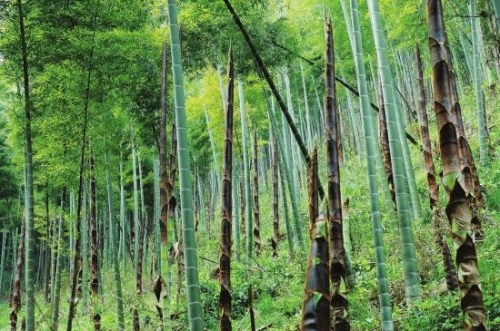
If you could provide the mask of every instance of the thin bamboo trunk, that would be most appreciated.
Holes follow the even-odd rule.
[[[329,275],[331,283],[331,299],[332,316],[331,325],[335,331],[346,331],[350,330],[350,325],[348,311],[346,276],[346,260],[343,236],[342,202],[341,198],[340,175],[340,154],[339,156],[340,140],[339,109],[338,109],[335,79],[334,46],[332,25],[329,18],[325,25],[326,50],[325,55],[325,104],[324,108],[328,185],[328,235],[324,237],[329,239]],[[312,171],[317,171],[317,169],[312,168]]]
[[[288,213],[288,204],[286,190],[287,186],[289,190],[292,206],[296,207],[291,189],[290,177],[290,173],[288,170],[285,154],[285,149],[282,137],[278,131],[278,126],[276,122],[274,111],[274,103],[271,99],[271,109],[268,109],[268,114],[273,131],[273,137],[278,141],[278,148],[277,152],[279,156],[279,170],[283,207],[283,213],[285,220],[285,226],[287,234],[287,238],[289,249],[289,253],[290,257],[293,257],[295,253],[295,247],[299,244],[298,238],[294,233]],[[297,215],[295,212],[296,209],[293,208],[294,219]]]
[[[238,170],[240,167],[235,165],[233,173],[232,184],[233,191],[232,189],[233,218],[232,222],[233,226],[234,250],[233,250],[236,262],[240,262],[240,219],[239,192],[238,187],[239,179]]]
[[[284,101],[279,92],[268,70],[257,51],[248,33],[242,23],[238,15],[228,0],[224,0],[224,1],[234,20],[248,45],[260,71],[268,84],[272,93],[276,99],[285,118],[290,128],[300,150],[301,154],[304,159],[306,164],[309,164],[311,160],[309,153],[301,136],[298,129],[293,120]],[[319,190],[320,198],[323,200],[325,193],[320,183],[319,186]]]
[[[78,304],[81,294],[81,289],[80,268],[82,264],[82,257],[80,253],[81,239],[81,234],[80,230],[82,222],[82,208],[83,202],[84,180],[85,165],[87,140],[88,121],[89,115],[90,90],[93,67],[94,48],[95,36],[95,29],[92,34],[92,37],[86,81],[86,86],[83,113],[84,118],[83,119],[81,145],[79,175],[79,183],[78,194],[77,211],[75,221],[75,231],[73,251],[72,271],[71,282],[71,291],[68,318],[66,331],[71,331],[73,326],[73,320],[76,313],[76,305]],[[98,6],[96,6],[93,19],[93,24],[94,26],[97,19]]]
[[[80,228],[81,236],[81,270],[78,276],[78,298],[81,298],[82,303],[81,308],[82,312],[86,315],[88,314],[88,295],[90,291],[88,286],[89,274],[89,242],[88,219],[88,189],[85,185],[82,200],[82,219]]]
[[[260,223],[259,195],[259,175],[258,152],[258,139],[257,132],[258,131],[254,130],[253,145],[253,158],[252,162],[253,170],[253,205],[253,235],[255,247],[255,252],[257,256],[261,254],[261,246]]]
[[[394,91],[394,80],[388,63],[386,43],[381,26],[381,19],[377,0],[368,0],[370,17],[377,53],[378,66],[380,70],[388,127],[389,140],[391,152],[391,158],[396,194],[397,214],[400,232],[405,286],[405,296],[408,303],[421,299],[418,266],[416,258],[416,252],[412,228],[412,219],[418,219],[421,213],[421,209],[408,145],[403,135],[404,129],[400,112],[396,107]]]
[[[49,203],[48,192],[46,192],[45,199],[45,214],[47,225],[47,236],[48,242],[44,250],[44,263],[42,264],[44,268],[43,273],[44,282],[43,280],[44,288],[43,290],[44,294],[44,298],[46,303],[50,303],[50,298],[49,285],[52,279],[52,269],[55,268],[55,256],[53,246],[52,244],[54,240],[55,235],[54,231],[55,225],[55,219],[54,217],[51,223],[50,216],[50,210]]]
[[[116,296],[118,331],[125,331],[124,311],[121,279],[118,246],[116,243],[118,240],[113,206],[111,178],[109,172],[109,160],[106,154],[106,184],[107,192],[108,214],[110,227],[109,232],[110,232],[109,241],[111,243],[110,247],[111,251],[115,285],[115,292]]]
[[[380,306],[381,322],[381,331],[391,331],[394,329],[388,279],[385,264],[385,251],[383,241],[379,198],[375,155],[375,147],[373,143],[375,137],[371,114],[370,113],[370,105],[363,58],[363,52],[357,4],[357,0],[350,0],[350,5],[352,14],[353,34],[354,38],[355,62],[359,88],[361,97],[361,108],[363,116],[363,128],[365,139],[366,156],[367,160],[371,215],[374,241],[376,252],[376,259],[378,290]]]
[[[253,237],[252,233],[253,229],[252,210],[250,184],[249,154],[247,140],[247,130],[244,93],[243,82],[238,78],[239,97],[240,103],[241,132],[242,140],[241,138],[244,170],[243,168],[244,198],[244,217],[246,224],[245,226],[246,230],[246,248],[247,262],[252,257],[253,249]],[[243,218],[243,211],[242,216]]]
[[[91,150],[90,151],[91,154],[90,159],[90,199],[88,223],[89,225],[90,251],[90,268],[91,272],[90,279],[90,285],[92,305],[92,317],[94,330],[97,331],[101,329],[101,324],[99,292],[99,254],[98,250],[97,225],[96,191],[95,170],[95,160]]]
[[[231,270],[231,245],[232,201],[232,182],[233,150],[232,146],[233,134],[233,118],[234,96],[234,68],[232,47],[229,52],[228,77],[228,89],[225,113],[224,163],[224,167],[222,175],[222,191],[221,214],[220,237],[219,272],[220,292],[219,298],[220,318],[220,331],[232,331],[231,306],[231,280],[230,276]]]
[[[472,38],[473,54],[474,76],[474,83],[476,99],[478,130],[479,138],[480,165],[485,166],[489,163],[488,146],[488,129],[486,125],[486,114],[483,97],[483,93],[481,85],[482,81],[481,59],[480,46],[479,19],[476,12],[477,4],[477,0],[471,0],[470,5],[472,25]]]
[[[50,331],[58,331],[59,311],[60,296],[61,284],[61,272],[63,259],[62,258],[63,246],[62,237],[64,221],[61,210],[61,215],[57,218],[59,219],[59,223],[57,227],[58,233],[56,243],[54,250],[56,250],[56,266],[54,275],[53,280],[52,297],[51,301],[52,305],[51,310],[51,320]],[[63,204],[61,202],[61,209]]]
[[[3,293],[2,291],[4,276],[4,267],[6,263],[5,259],[7,248],[7,235],[8,231],[9,230],[5,229],[2,232],[2,241],[0,263],[0,296],[1,298]]]
[[[125,202],[125,195],[123,167],[122,156],[120,152],[119,173],[120,171],[120,226],[121,230],[120,239],[120,256],[126,268],[127,260],[127,254],[126,239],[127,235],[126,230]]]
[[[248,288],[248,299],[249,311],[251,326],[250,330],[252,331],[256,331],[255,310],[254,312],[253,304],[254,298],[253,294],[252,285],[250,284]]]
[[[26,229],[24,220],[21,226],[21,230],[19,240],[19,247],[17,251],[17,262],[14,283],[13,281],[13,286],[11,302],[12,311],[9,317],[10,321],[11,331],[17,331],[18,313],[21,308],[21,284],[23,269],[23,265],[25,262],[24,258],[25,240],[25,233]]]
[[[273,194],[273,235],[271,239],[271,244],[273,252],[273,257],[278,257],[278,246],[280,238],[279,237],[279,188],[278,153],[278,145],[275,137],[273,136],[271,140],[273,145],[272,146],[272,172]]]

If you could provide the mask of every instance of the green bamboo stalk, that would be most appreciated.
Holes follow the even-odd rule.
[[[473,56],[473,61],[474,83],[476,98],[477,115],[479,139],[479,144],[480,164],[484,166],[489,163],[488,146],[488,130],[486,124],[486,117],[481,80],[482,75],[481,64],[480,41],[478,29],[479,29],[479,18],[476,13],[477,1],[475,0],[471,0],[470,4],[471,8],[472,32]]]
[[[374,236],[376,258],[378,289],[381,314],[381,327],[382,331],[391,331],[394,329],[392,315],[392,310],[385,261],[385,252],[383,242],[380,208],[375,157],[374,151],[375,147],[373,143],[376,139],[374,132],[367,86],[363,57],[363,52],[357,4],[357,0],[350,0],[351,11],[352,15],[353,32],[355,43],[355,62],[358,79],[358,88],[361,98],[361,108],[363,116],[363,128],[365,139],[368,173],[372,225]]]
[[[297,199],[299,200],[300,191],[299,189],[301,177],[300,175],[301,171],[301,163],[297,154],[297,146],[293,143],[289,128],[286,124],[284,116],[281,116],[285,156],[285,160],[287,161],[287,165],[286,169],[291,172],[291,181],[288,185],[293,184],[290,191],[296,199],[295,202],[299,206]],[[283,71],[285,89],[287,104],[287,108],[289,109],[292,120],[295,121],[294,108],[292,97],[289,69],[286,66]],[[295,230],[298,230],[296,222],[294,223]],[[300,232],[296,232],[296,235],[302,236]]]
[[[132,171],[133,179],[132,177],[133,183],[133,219],[134,229],[133,233],[134,247],[134,268],[137,268],[139,257],[139,235],[140,227],[139,222],[140,224],[139,217],[139,195],[137,179],[137,156],[135,144],[134,142],[132,145]],[[137,280],[137,272],[136,274],[136,282]]]
[[[32,131],[32,111],[33,105],[30,96],[30,92],[31,88],[29,74],[28,53],[23,10],[22,1],[18,0],[17,5],[19,21],[19,27],[23,73],[25,124],[24,128],[25,148],[25,205],[26,221],[25,238],[26,242],[25,247],[25,265],[26,307],[26,331],[34,331],[35,327],[35,254],[35,238],[34,215],[34,195],[33,172],[33,154]]]
[[[2,288],[4,272],[5,259],[6,251],[7,234],[8,230],[6,229],[5,228],[2,232],[2,245],[1,249],[0,268],[0,298],[2,295]]]
[[[391,162],[393,166],[394,180],[396,195],[397,213],[401,238],[405,284],[405,292],[406,298],[409,303],[420,299],[420,292],[418,268],[416,257],[416,252],[411,225],[410,197],[418,196],[418,192],[415,185],[413,189],[410,181],[414,181],[413,169],[406,140],[402,134],[403,128],[401,124],[401,115],[398,119],[398,111],[395,105],[395,100],[393,88],[394,84],[393,78],[388,63],[385,41],[382,30],[377,0],[369,0],[369,9],[373,32],[377,53],[378,64],[379,65],[388,126],[389,141],[391,152]],[[414,218],[418,219],[421,212],[417,198],[412,205],[413,209]]]
[[[63,259],[62,258],[62,245],[63,247],[62,237],[64,221],[62,214],[58,218],[59,220],[57,228],[58,228],[58,233],[56,242],[56,246],[53,248],[56,252],[56,264],[55,271],[53,279],[53,283],[51,303],[51,316],[50,331],[58,331],[59,313],[60,296],[61,284],[61,272]]]
[[[346,94],[347,106],[348,111],[352,126],[354,135],[356,156],[357,156],[358,160],[365,154],[364,147],[363,136],[359,127],[360,126],[359,115],[355,114],[355,110],[353,105],[352,98],[349,94]]]
[[[78,281],[80,282],[78,290],[80,297],[81,295],[82,306],[81,308],[84,315],[88,315],[88,297],[89,289],[88,285],[89,273],[89,247],[88,224],[88,217],[87,213],[88,201],[87,186],[83,186],[83,196],[81,210],[81,228],[79,229],[81,232],[81,249],[82,267],[82,278]]]
[[[497,24],[498,27],[500,27],[500,1],[496,0],[492,0],[495,13]]]
[[[293,217],[293,231],[295,246],[300,246],[301,251],[304,249],[303,238],[300,224],[299,209],[299,204],[298,190],[300,178],[300,172],[295,155],[296,151],[292,143],[290,133],[283,116],[281,116],[281,125],[282,136],[277,136],[283,158],[285,173],[289,191]],[[287,70],[285,70],[284,77],[284,81],[287,98],[287,107],[293,112],[293,104],[291,98],[291,92],[290,88],[289,75]],[[278,116],[275,112],[273,107],[273,116]],[[296,176],[294,175],[294,171],[298,172]]]
[[[291,164],[288,162],[291,161],[289,156],[285,138],[287,137],[285,133],[288,127],[284,126],[281,127],[283,136],[278,133],[278,126],[275,119],[274,104],[272,101],[269,111],[269,116],[273,125],[274,134],[277,139],[280,153],[280,163],[282,167],[283,173],[285,177],[286,185],[288,188],[292,210],[293,220],[293,225],[291,233],[293,237],[294,248],[298,247],[302,252],[305,249],[300,222],[299,210],[298,205],[299,205],[295,187],[295,182],[292,173]]]
[[[132,313],[133,317],[133,331],[140,331],[139,310],[137,306],[139,303],[141,288],[141,267],[142,261],[140,261],[140,238],[142,229],[140,225],[139,206],[139,196],[137,168],[137,155],[135,143],[134,141],[132,144],[132,153],[133,197],[133,224],[134,228],[133,232],[134,252],[134,264],[133,268],[135,272],[136,301],[136,303]]]
[[[382,183],[381,187],[383,195],[386,211],[388,214],[389,222],[393,231],[397,233],[397,219],[389,186],[387,181],[383,181],[382,178],[385,178],[385,170],[381,152],[375,140],[371,142],[374,143],[373,150],[374,156],[374,160],[376,163],[376,168],[378,172],[378,175]],[[341,0],[341,3],[344,17],[347,27],[351,47],[354,55],[356,52],[356,48],[352,23],[352,19],[349,15],[349,11],[345,2],[345,0]],[[364,148],[361,144],[364,136],[358,132],[357,135],[361,137],[359,143],[360,149],[357,150],[358,158],[365,154]],[[350,109],[353,109],[351,95],[348,93],[347,98]],[[372,118],[372,127],[375,128],[375,117],[372,111],[370,115]],[[381,109],[373,104],[370,106],[378,112],[381,112]],[[373,90],[377,93],[377,88]],[[370,62],[370,70],[371,68],[371,60]],[[360,96],[360,92],[356,95]],[[344,76],[342,81],[345,81]]]
[[[178,156],[179,172],[181,195],[181,207],[184,253],[186,270],[189,325],[191,331],[202,331],[203,327],[202,308],[200,300],[200,288],[198,276],[197,257],[194,225],[193,206],[192,188],[190,174],[190,166],[187,129],[183,83],[182,60],[180,42],[179,27],[177,21],[177,9],[175,0],[168,0],[168,13],[170,30],[172,61],[172,67],[174,82],[175,119],[178,144],[177,152]]]
[[[289,254],[291,258],[294,256],[295,248],[295,238],[293,234],[292,227],[289,217],[287,196],[286,191],[286,187],[290,188],[287,183],[288,175],[287,171],[285,169],[285,160],[283,152],[283,143],[281,137],[282,136],[278,133],[278,129],[275,117],[274,116],[274,101],[275,100],[271,99],[271,105],[268,109],[268,117],[269,117],[273,133],[273,137],[276,141],[278,146],[279,147],[275,150],[279,157],[279,163],[278,161],[279,171],[279,176],[281,191],[281,197],[283,210],[283,214],[285,221],[285,227],[287,235],[287,239],[289,251]]]
[[[215,177],[214,175],[215,183],[214,187],[215,191],[212,192],[218,192],[220,186],[219,179],[220,169],[219,165],[220,161],[217,152],[216,146],[214,141],[210,123],[210,119],[208,115],[208,113],[206,109],[204,109],[205,118],[206,122],[207,130],[209,135],[209,139],[212,152],[213,166],[215,170]]]
[[[111,251],[113,268],[115,284],[116,302],[117,308],[118,326],[118,330],[123,331],[125,330],[124,312],[123,301],[122,289],[119,258],[117,245],[115,244],[117,236],[116,223],[114,219],[113,205],[112,194],[112,189],[111,180],[109,172],[109,159],[106,153],[106,178],[107,200],[108,204],[109,232],[109,239]]]
[[[101,328],[101,324],[99,290],[100,285],[99,278],[99,262],[100,258],[98,252],[98,240],[97,235],[98,231],[97,222],[96,192],[95,169],[95,162],[92,150],[90,147],[90,159],[89,176],[90,188],[89,211],[88,223],[89,225],[90,251],[90,286],[92,310],[92,317],[94,330],[99,331]]]
[[[374,147],[374,156],[376,164],[376,168],[378,172],[378,176],[381,181],[380,187],[382,190],[383,201],[385,206],[385,212],[387,212],[388,217],[390,226],[393,233],[396,237],[399,236],[399,232],[398,219],[396,215],[396,206],[395,202],[392,198],[392,194],[386,174],[385,163],[383,159],[381,150],[375,142]],[[377,120],[372,111],[371,115],[373,121],[372,125],[374,129],[376,131],[376,124]],[[385,114],[385,107],[381,106],[379,109],[379,117],[381,112]],[[374,135],[376,135],[375,131]]]
[[[238,192],[239,174],[239,166],[236,164],[233,170],[232,187],[233,220],[232,223],[233,227],[234,249],[233,251],[236,262],[240,262],[240,209]]]
[[[303,64],[301,60],[300,62],[301,76],[302,79],[303,97],[305,109],[305,136],[307,137],[306,142],[308,147],[308,151],[312,149],[312,139],[313,141],[312,132],[311,115],[309,107],[308,95],[307,91],[305,78]]]
[[[384,92],[384,99],[386,103],[388,128],[389,130],[389,140],[391,147],[392,159],[395,183],[396,187],[396,194],[399,195],[398,210],[398,218],[400,223],[405,220],[403,223],[405,236],[409,235],[410,228],[408,226],[413,212],[413,219],[419,219],[422,212],[419,196],[415,180],[415,175],[411,161],[411,155],[405,135],[403,120],[401,113],[396,106],[396,101],[394,89],[394,80],[389,65],[387,57],[387,50],[385,38],[382,30],[377,0],[370,0],[368,4],[377,54],[378,64],[382,81],[382,88]],[[407,273],[411,273],[413,276],[408,275],[412,290],[409,288],[414,293],[409,296],[418,298],[420,290],[415,289],[418,284],[418,272],[408,270]],[[407,215],[407,209],[411,215]],[[409,250],[412,251],[410,243]],[[402,240],[407,240],[402,237]],[[409,255],[408,258],[412,259]]]
[[[120,218],[121,235],[120,236],[120,253],[121,259],[126,267],[127,261],[126,235],[125,216],[125,196],[123,168],[123,163],[120,156],[119,168],[120,174]]]
[[[252,233],[253,229],[252,208],[250,180],[249,155],[247,140],[248,142],[247,136],[248,138],[246,119],[245,104],[243,82],[239,76],[238,83],[240,105],[241,127],[241,139],[243,159],[243,164],[244,168],[243,172],[244,184],[245,210],[246,232],[246,247],[247,263],[252,258],[253,248],[253,235]]]
[[[154,258],[155,264],[155,273],[161,274],[161,232],[160,228],[161,216],[160,193],[160,175],[159,171],[160,163],[158,158],[154,158],[153,163],[153,170],[154,194],[154,215],[153,219],[154,221],[153,225],[155,230],[155,242],[153,250],[156,254]]]

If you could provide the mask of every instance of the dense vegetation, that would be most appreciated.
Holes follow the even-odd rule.
[[[340,0],[164,1],[123,0],[67,1],[0,1],[0,330],[50,330],[350,330],[485,330],[500,329],[499,263],[500,171],[500,29],[498,1],[483,0],[449,0],[437,1]]]

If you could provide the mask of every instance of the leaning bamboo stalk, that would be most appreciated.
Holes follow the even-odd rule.
[[[223,0],[248,45],[262,75],[268,84],[272,93],[276,99],[285,118],[291,130],[306,164],[309,164],[311,160],[309,153],[296,125],[295,124],[286,104],[279,92],[271,76],[250,37],[234,9],[228,0]],[[320,183],[319,185],[319,193],[322,200],[325,194],[325,193]]]

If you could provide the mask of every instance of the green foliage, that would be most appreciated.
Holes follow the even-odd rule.
[[[248,56],[249,51],[246,43],[232,20],[230,14],[222,1],[184,1],[180,7],[180,13],[179,20],[182,26],[182,40],[187,42],[183,45],[183,50],[187,55],[185,59],[189,65],[185,68],[191,73],[198,73],[203,67],[223,64],[230,42],[234,51],[236,71],[241,74],[246,74],[257,71],[252,58]],[[293,49],[296,42],[285,20],[277,19],[269,12],[267,3],[272,1],[264,0],[259,2],[258,6],[252,5],[258,2],[240,1],[232,1],[236,11],[243,20],[243,24],[249,28],[249,32],[266,65],[273,68],[290,59],[290,53],[276,46],[270,47],[276,43]]]
[[[47,240],[44,198],[47,193],[51,201],[65,189],[77,188],[84,108],[87,101],[89,107],[89,135],[96,158],[96,170],[99,206],[105,208],[104,154],[109,155],[113,200],[118,203],[119,161],[124,161],[127,210],[132,210],[131,147],[133,141],[141,157],[148,219],[153,207],[151,160],[157,155],[159,124],[161,56],[163,37],[168,41],[164,3],[143,1],[103,0],[87,4],[56,0],[52,1],[25,1],[32,97],[35,109],[33,119],[35,178],[35,216],[40,242]],[[245,102],[249,127],[257,129],[265,151],[268,138],[267,101],[262,90],[268,88],[261,81],[247,47],[222,2],[205,1],[183,1],[179,8],[184,68],[190,73],[186,78],[186,102],[191,169],[197,168],[203,183],[214,166],[208,128],[212,132],[216,154],[222,159],[223,111],[218,74],[214,68],[225,63],[229,43],[235,50],[238,71],[245,83]],[[288,68],[295,117],[299,123],[305,107],[298,59],[302,55],[312,120],[318,122],[318,136],[323,136],[319,125],[322,93],[315,98],[323,83],[323,20],[325,11],[331,11],[334,22],[337,66],[353,87],[355,79],[353,58],[339,2],[319,0],[293,1],[250,1],[232,0],[271,73],[277,78],[284,67]],[[280,241],[277,260],[272,258],[270,246],[264,244],[271,235],[271,187],[263,184],[260,191],[263,247],[262,255],[245,263],[232,263],[233,326],[242,330],[249,328],[247,287],[253,285],[258,328],[272,323],[271,329],[292,331],[298,326],[305,271],[305,256],[299,253],[290,259],[285,241]],[[414,224],[416,245],[423,299],[409,308],[405,303],[399,239],[392,235],[386,209],[381,214],[395,325],[401,330],[456,330],[460,328],[458,295],[443,291],[443,267],[430,230],[432,213],[428,210]],[[0,218],[15,210],[13,221],[0,220],[2,230],[19,223],[23,197],[22,190],[24,156],[22,90],[17,90],[21,75],[17,20],[14,2],[1,2],[0,78]],[[379,306],[365,162],[359,161],[363,153],[344,145],[349,152],[342,174],[343,195],[351,200],[350,216],[353,251],[352,269],[357,282],[348,294],[353,330],[380,330]],[[500,146],[498,82],[493,85],[484,84],[492,163],[479,169],[487,207],[481,213],[486,239],[478,245],[479,264],[490,330],[500,329],[500,288],[497,279],[500,205]],[[427,41],[423,2],[379,0],[382,22],[388,40],[390,65],[395,66],[395,51],[409,52],[417,40],[423,46]],[[475,98],[467,76],[466,53],[458,41],[470,28],[455,13],[467,15],[467,6],[453,0],[445,9],[452,29],[448,31],[457,62],[455,69],[460,77],[460,95],[465,128],[475,158],[478,150]],[[216,330],[218,318],[218,280],[213,278],[214,263],[200,259],[201,297],[207,329]],[[103,260],[103,327],[116,329],[114,286],[110,267]],[[209,233],[200,225],[197,241],[199,256],[216,261],[218,257],[218,205]],[[146,279],[141,304],[143,330],[156,330],[159,326],[151,283]],[[133,269],[122,261],[125,312],[130,312],[137,305]],[[426,202],[426,180],[420,150],[410,147],[419,194]],[[366,54],[374,54],[366,2],[359,1],[361,31]],[[179,306],[173,304],[173,330],[186,329],[186,291],[181,287]],[[47,330],[50,313],[39,295],[36,308],[40,330]],[[305,190],[302,184],[298,195],[301,233],[307,234]],[[170,143],[173,102],[171,76],[167,79],[169,117],[167,139]],[[235,114],[234,145],[238,163],[241,143],[240,118]],[[89,316],[78,314],[74,329],[85,330],[90,328]],[[487,46],[497,38],[481,20]],[[409,122],[406,130],[418,138],[419,124]],[[61,316],[68,316],[67,293],[61,300]],[[69,289],[67,268],[63,268],[62,293]],[[431,140],[436,141],[435,118],[430,113]],[[345,104],[346,91],[338,85],[340,104]],[[0,314],[0,326],[8,325],[8,314]],[[5,272],[11,277],[11,257],[7,257]],[[126,314],[126,330],[131,329],[132,318]],[[325,178],[326,171],[320,160],[320,178]],[[71,229],[72,217],[66,217],[66,229]],[[424,61],[429,61],[427,50],[422,46]],[[10,311],[2,300],[0,311]],[[87,100],[87,79],[90,68],[90,82]],[[284,218],[281,214],[281,231],[284,235]],[[70,253],[66,247],[63,260],[67,260]],[[205,110],[210,118],[209,126],[204,118]],[[149,259],[144,265],[149,273]],[[60,318],[61,329],[66,319]],[[155,255],[148,250],[148,259]]]

